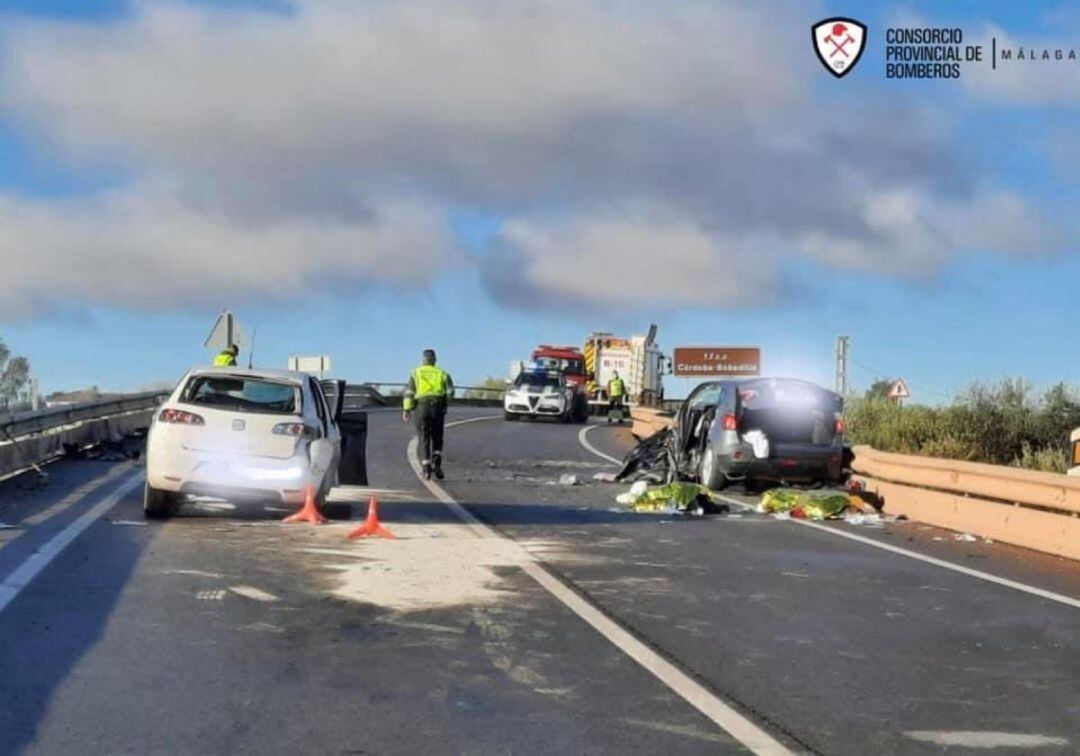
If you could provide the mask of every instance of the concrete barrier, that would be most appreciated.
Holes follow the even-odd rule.
[[[866,446],[856,446],[853,469],[868,491],[881,496],[886,513],[905,516],[917,521],[1074,559],[1080,559],[1080,478],[1001,466],[881,452]]]
[[[0,417],[0,479],[10,477],[49,461],[63,454],[65,447],[85,447],[120,438],[147,428],[156,407],[167,396],[168,392],[146,392],[84,404]]]

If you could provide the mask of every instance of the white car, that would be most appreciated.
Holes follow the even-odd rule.
[[[526,370],[518,374],[504,394],[504,416],[506,420],[511,421],[521,418],[553,417],[565,422],[570,422],[574,411],[574,403],[573,390],[567,383],[563,374],[557,371],[539,370]]]
[[[335,407],[328,402],[321,384],[311,376],[300,372],[222,367],[204,367],[191,370],[156,413],[149,430],[147,442],[147,479],[144,498],[145,516],[153,518],[169,516],[184,495],[201,495],[233,500],[271,500],[293,505],[303,502],[307,486],[314,486],[320,504],[335,482],[341,454],[340,407],[341,388],[337,389]]]

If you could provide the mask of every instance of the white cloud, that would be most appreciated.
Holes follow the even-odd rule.
[[[777,293],[790,258],[805,255],[833,268],[925,276],[966,247],[1015,253],[1038,246],[1030,209],[1018,195],[994,201],[953,147],[948,119],[926,106],[841,88],[827,100],[811,96],[822,75],[799,23],[804,11],[798,3],[655,3],[642,0],[413,0],[409,2],[301,0],[286,14],[144,1],[129,16],[103,24],[34,20],[9,23],[0,40],[0,105],[9,116],[77,160],[107,155],[127,166],[132,183],[105,196],[60,202],[12,196],[0,201],[2,250],[32,250],[38,264],[14,269],[23,280],[0,285],[0,309],[11,313],[65,299],[156,306],[220,300],[219,291],[240,291],[256,298],[328,278],[419,287],[455,259],[446,220],[458,209],[508,219],[493,248],[476,259],[490,292],[502,302],[557,301],[619,306],[624,293],[656,292],[673,305],[741,306]],[[989,202],[997,201],[993,223],[978,223]]]
[[[1051,36],[1016,36],[995,26],[987,26],[971,44],[982,44],[987,61],[983,64],[969,64],[965,66],[963,80],[968,90],[977,98],[998,103],[1043,106],[1080,105],[1080,26],[1072,24],[1073,33]],[[999,59],[996,69],[990,66],[991,40],[996,37],[999,56],[1005,51],[1012,57],[1008,60]],[[1070,51],[1076,56],[1072,61],[1068,58]],[[1017,53],[1026,56],[1023,60],[1017,59]],[[1044,52],[1051,57],[1047,60],[1043,59]]]
[[[758,304],[771,299],[776,292],[775,258],[769,244],[757,249],[751,240],[732,238],[706,232],[691,221],[666,213],[636,208],[637,212],[590,218],[557,229],[525,220],[511,220],[499,232],[500,251],[511,257],[500,266],[502,278],[496,285],[504,290],[532,292],[535,298],[548,301],[561,299],[587,303],[598,308],[622,309],[637,304],[646,308],[674,306],[729,306]]]
[[[142,186],[90,200],[41,203],[0,196],[0,249],[4,250],[4,274],[0,282],[0,314],[11,317],[56,303],[79,302],[166,310],[193,304],[221,304],[252,296],[294,300],[313,288],[321,290],[350,281],[370,281],[399,286],[422,284],[433,269],[451,260],[449,235],[444,219],[413,203],[391,201],[373,206],[369,220],[345,222],[297,219],[251,224],[222,215],[193,211],[165,187]]]

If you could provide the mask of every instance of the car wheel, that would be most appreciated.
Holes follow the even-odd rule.
[[[174,507],[174,497],[172,492],[153,488],[147,483],[144,489],[144,516],[149,519],[162,519],[167,517],[172,514]]]
[[[712,490],[720,490],[724,488],[727,482],[726,477],[717,464],[716,456],[711,444],[707,444],[701,458],[699,469],[699,477],[701,484]]]

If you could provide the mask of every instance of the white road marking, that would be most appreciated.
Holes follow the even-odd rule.
[[[175,574],[196,576],[219,579],[223,577],[221,573],[202,571],[204,570],[188,569],[175,569],[173,570],[165,570],[163,574]]]
[[[1022,583],[940,559],[842,530],[806,520],[790,519],[788,522],[818,530],[886,551],[959,573],[1076,608],[1080,608],[1080,599],[1075,598]],[[718,498],[740,508],[754,510],[753,506],[724,495],[716,494]]]
[[[590,443],[587,438],[587,433],[591,430],[600,426],[592,425],[587,425],[582,427],[578,435],[578,439],[580,443],[586,450],[599,457],[613,464],[621,467],[623,462],[599,450]]]
[[[0,585],[0,613],[4,610],[36,576],[86,529],[130,492],[143,482],[143,473],[138,474],[124,483],[115,491],[71,523],[46,543],[8,576]]]
[[[416,451],[418,446],[414,437],[407,447],[408,460],[418,478],[434,497],[448,507],[480,537],[505,539],[522,550],[521,569],[558,600],[677,694],[754,753],[771,756],[790,755],[790,750],[654,650],[556,578],[525,549],[483,523],[457,502],[436,482],[424,479]],[[475,418],[446,425],[451,426],[488,418]]]
[[[225,590],[201,590],[196,593],[196,599],[201,600],[210,600],[219,601],[224,599],[225,595]]]
[[[1035,748],[1051,746],[1065,746],[1069,742],[1066,738],[1036,734],[984,731],[908,731],[903,734],[913,739],[942,746],[990,749],[1003,748]]]
[[[57,502],[42,511],[28,517],[21,521],[20,525],[37,525],[53,517],[86,497],[102,486],[131,470],[131,465],[120,464],[107,471],[102,475],[80,486]]]
[[[281,600],[276,596],[252,586],[230,586],[229,590],[241,596],[254,600],[262,602],[275,602]]]

